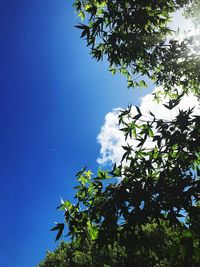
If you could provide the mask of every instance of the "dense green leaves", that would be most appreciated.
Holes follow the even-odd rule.
[[[191,232],[187,230],[182,233],[179,228],[174,229],[165,223],[155,224],[157,223],[145,224],[140,230],[135,230],[134,234],[128,236],[124,236],[120,241],[106,247],[99,247],[97,243],[88,238],[81,242],[79,240],[69,243],[62,242],[54,252],[48,252],[45,258],[37,267],[84,267],[125,267],[129,266],[148,267],[183,267],[198,267],[199,257],[199,248],[198,250],[199,243],[195,243]],[[191,257],[191,251],[193,255]]]
[[[156,85],[163,85],[165,93],[172,96],[179,86],[186,94],[189,89],[198,94],[200,77],[199,70],[200,65],[199,50],[199,36],[191,36],[181,40],[175,35],[168,25],[173,13],[183,7],[189,16],[196,15],[197,11],[196,9],[200,7],[198,1],[194,0],[187,0],[177,1],[173,0],[163,1],[152,1],[148,0],[144,1],[137,0],[133,1],[126,0],[118,1],[105,0],[107,1],[75,0],[74,7],[80,16],[86,18],[85,23],[77,26],[82,32],[81,37],[86,39],[87,45],[91,47],[91,53],[98,61],[104,57],[109,61],[112,73],[115,74],[117,70],[127,77],[128,87],[146,87],[146,81],[135,79],[136,74],[145,75],[154,81]]]
[[[73,251],[65,261],[67,266],[177,266],[200,266],[200,166],[200,117],[193,114],[193,109],[179,110],[177,116],[170,120],[157,119],[151,110],[147,119],[138,106],[134,108],[130,106],[120,112],[119,122],[127,144],[123,146],[124,152],[120,164],[114,164],[111,171],[99,170],[96,175],[85,167],[77,174],[77,185],[75,189],[75,203],[62,200],[59,208],[64,214],[64,222],[56,225],[52,230],[58,230],[56,240],[60,239],[66,223],[68,235],[73,239],[67,246],[66,251]],[[194,16],[199,5],[198,0],[161,0],[157,1],[149,0],[122,0],[111,1],[107,0],[75,0],[74,7],[82,19],[86,18],[86,22],[76,26],[82,31],[81,35],[91,48],[92,55],[98,60],[105,58],[110,62],[110,70],[114,75],[117,70],[128,78],[128,87],[146,87],[146,76],[152,80],[157,85],[162,85],[160,93],[156,92],[156,99],[168,95],[168,102],[163,104],[171,112],[180,102],[183,95],[192,91],[199,97],[200,68],[199,47],[198,37],[190,37],[180,40],[170,35],[173,31],[167,27],[173,12],[183,7],[187,16]],[[198,21],[197,15],[194,20]],[[84,246],[88,249],[87,254]]]
[[[126,132],[126,137],[133,138],[138,141],[137,147],[133,149],[131,145],[124,146],[125,153],[122,158],[122,161],[126,160],[125,168],[123,167],[121,184],[114,183],[106,187],[102,186],[101,177],[90,178],[90,183],[87,184],[83,183],[78,189],[78,195],[84,191],[84,197],[78,200],[88,207],[87,208],[76,211],[83,232],[87,228],[87,224],[81,220],[84,215],[106,235],[117,237],[116,233],[119,231],[125,231],[131,227],[149,222],[154,219],[158,220],[162,219],[167,220],[173,225],[180,225],[180,217],[190,216],[191,210],[198,202],[200,185],[199,176],[195,170],[200,161],[200,151],[199,140],[200,124],[199,117],[192,116],[192,110],[184,111],[180,111],[174,121],[157,120],[154,116],[152,121],[143,122],[135,114],[131,115],[131,111],[129,108],[129,113],[124,112],[125,116],[120,116],[121,122],[125,126],[122,130]],[[67,221],[70,226],[71,222],[71,217],[67,216]],[[141,112],[138,107],[138,114],[142,116]],[[135,137],[131,136],[134,128]],[[127,116],[131,122],[127,124]],[[111,174],[116,173],[116,166],[115,169]],[[112,234],[110,227],[112,226]]]

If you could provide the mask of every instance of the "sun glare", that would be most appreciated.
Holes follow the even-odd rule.
[[[195,26],[191,19],[189,19],[185,18],[182,14],[182,11],[177,11],[179,12],[174,13],[171,23],[169,24],[170,28],[174,30],[174,36],[172,37],[176,37],[180,42],[187,38],[191,38],[191,52],[194,53],[199,53],[200,49],[200,27]]]

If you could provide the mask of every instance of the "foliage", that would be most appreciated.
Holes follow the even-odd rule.
[[[40,267],[67,267],[67,266],[71,267],[75,266],[79,267],[102,266],[109,266],[105,264],[107,263],[112,264],[112,266],[116,266],[118,259],[122,263],[125,256],[123,252],[123,248],[120,248],[119,246],[112,249],[110,248],[107,250],[103,249],[98,249],[95,245],[93,241],[85,240],[82,244],[78,241],[69,243],[62,242],[54,252],[47,252],[46,258],[37,266]]]
[[[46,257],[39,265],[38,263],[38,267],[60,267],[69,266],[67,261],[67,256],[71,255],[70,254],[70,246],[66,243],[62,242],[54,252],[47,251]]]
[[[145,80],[138,80],[136,74],[145,75],[156,83],[156,85],[161,85],[165,88],[165,93],[172,96],[176,93],[177,87],[182,88],[183,92],[188,92],[188,88],[198,94],[200,77],[199,69],[200,65],[199,50],[199,41],[197,46],[196,51],[192,45],[199,37],[191,36],[181,40],[172,34],[173,30],[169,28],[168,24],[173,13],[181,8],[185,8],[187,14],[192,15],[196,14],[196,8],[200,4],[195,0],[171,0],[153,1],[147,0],[143,1],[139,0],[132,1],[128,0],[103,0],[99,0],[95,1],[91,0],[76,0],[74,6],[78,14],[82,19],[86,19],[85,24],[81,24],[77,26],[82,32],[81,37],[85,38],[88,46],[90,46],[93,57],[99,60],[106,57],[110,64],[110,69],[113,74],[118,70],[127,77],[128,87],[147,87]]]
[[[119,122],[128,144],[123,147],[124,154],[118,167],[116,163],[110,171],[99,170],[96,176],[85,167],[76,175],[78,183],[75,196],[76,202],[63,201],[59,207],[64,213],[64,222],[56,225],[52,230],[58,230],[56,240],[60,239],[66,224],[68,233],[72,240],[67,246],[67,251],[75,250],[69,257],[72,261],[69,266],[73,266],[75,259],[79,259],[74,266],[151,266],[200,266],[200,142],[200,116],[194,115],[192,109],[185,111],[179,110],[178,115],[172,120],[157,119],[153,113],[149,111],[149,118],[145,117],[139,108],[128,107],[119,114]],[[188,37],[182,40],[168,38],[172,31],[168,28],[167,24],[173,12],[183,7],[187,16],[195,14],[194,8],[199,6],[196,0],[156,0],[134,1],[126,0],[122,1],[98,0],[76,0],[74,6],[82,18],[89,16],[86,24],[78,25],[91,50],[94,57],[99,60],[105,56],[110,64],[111,70],[114,74],[117,69],[127,76],[129,87],[133,86],[146,87],[144,80],[137,81],[133,80],[135,74],[145,75],[154,81],[156,85],[162,85],[164,95],[168,95],[170,99],[164,106],[170,110],[176,108],[184,94],[193,91],[199,98],[200,64],[197,37]]]
[[[68,233],[74,240],[83,240],[89,237],[91,240],[95,240],[101,246],[113,245],[116,243],[125,245],[126,253],[129,248],[133,248],[133,244],[130,245],[127,241],[136,242],[138,233],[142,232],[145,225],[154,223],[166,222],[173,227],[178,227],[182,234],[187,233],[188,237],[184,239],[194,253],[188,260],[200,261],[198,252],[200,239],[199,230],[199,226],[200,206],[198,206],[199,201],[200,183],[199,177],[200,149],[199,141],[200,125],[200,120],[199,116],[193,116],[191,108],[187,111],[180,111],[175,120],[171,121],[157,120],[154,115],[150,112],[151,120],[145,121],[139,108],[137,108],[137,114],[132,114],[130,107],[121,113],[119,117],[120,121],[124,126],[122,129],[128,139],[134,138],[137,142],[137,148],[133,150],[130,144],[124,147],[125,152],[120,166],[115,166],[111,172],[99,171],[97,176],[93,177],[91,172],[84,169],[77,174],[78,184],[76,187],[77,192],[75,196],[78,199],[77,204],[72,204],[67,201],[62,203],[59,209],[65,211],[65,220],[68,226]],[[166,105],[169,109],[178,103],[170,99],[169,105]],[[114,182],[114,177],[122,177],[121,182]],[[109,185],[104,183],[110,179]]]
[[[178,227],[175,229],[164,223],[157,224],[152,222],[151,224],[147,224],[142,227],[142,231],[136,231],[135,236],[130,238],[127,236],[126,241],[129,245],[127,250],[127,246],[119,242],[115,242],[112,247],[111,245],[105,247],[99,247],[95,242],[90,239],[85,239],[82,243],[77,240],[70,243],[66,243],[62,242],[54,252],[48,252],[45,259],[37,267],[74,267],[72,266],[81,267],[110,267],[108,266],[117,267],[136,266],[143,267],[151,267],[192,266],[198,266],[198,262],[187,256],[191,253],[190,235],[186,231],[182,234]]]

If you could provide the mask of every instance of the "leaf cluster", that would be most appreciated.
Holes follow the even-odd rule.
[[[112,245],[108,245],[107,247],[99,247],[97,243],[88,238],[81,242],[77,239],[72,242],[63,243],[63,240],[54,252],[47,252],[45,259],[37,267],[109,267],[118,267],[135,266],[144,267],[142,266],[151,267],[176,267],[185,266],[197,267],[199,257],[198,244],[194,244],[190,231],[181,232],[178,228],[174,229],[162,221],[159,225],[155,223],[145,224],[140,231],[135,231],[134,237],[127,236],[124,243],[116,242]]]
[[[200,60],[199,56],[199,45],[197,51],[194,51],[194,47],[195,39],[199,39],[199,36],[195,37],[187,37],[181,41],[175,37],[170,37],[174,31],[168,26],[173,13],[181,8],[185,8],[190,16],[195,15],[194,11],[199,2],[195,0],[181,0],[183,1],[169,0],[156,1],[148,0],[142,1],[138,0],[132,1],[128,0],[118,1],[120,0],[112,1],[110,0],[102,1],[83,0],[85,1],[75,0],[74,6],[79,15],[85,19],[86,23],[76,26],[82,31],[81,37],[86,39],[87,45],[90,46],[93,57],[98,61],[106,57],[110,65],[110,71],[114,74],[117,70],[127,77],[128,87],[147,87],[146,83],[143,79],[138,81],[138,74],[145,76],[154,81],[156,85],[160,85],[164,86],[166,94],[173,94],[177,87],[182,88],[183,92],[188,92],[188,88],[198,94],[200,78],[199,73]]]
[[[200,181],[199,177],[200,151],[199,137],[200,131],[200,120],[198,116],[192,115],[192,110],[184,111],[179,110],[179,113],[173,121],[166,121],[158,119],[151,113],[152,120],[144,121],[142,116],[142,112],[137,107],[137,114],[132,115],[130,108],[123,111],[119,116],[125,135],[131,139],[138,141],[137,148],[133,150],[130,145],[124,147],[125,152],[120,166],[114,165],[112,172],[103,171],[99,171],[97,176],[93,177],[91,172],[84,169],[76,175],[79,183],[76,187],[77,191],[75,197],[78,201],[76,205],[72,205],[67,201],[62,203],[60,207],[65,213],[64,217],[68,227],[68,235],[77,240],[84,240],[88,237],[102,247],[112,245],[116,242],[123,245],[127,250],[130,246],[129,242],[136,242],[138,234],[143,231],[143,227],[148,224],[154,222],[159,226],[161,222],[165,222],[171,226],[179,229],[181,233],[188,231],[189,236],[185,237],[183,243],[188,241],[193,252],[197,243],[199,244],[198,220],[200,215],[200,208],[198,204],[200,196]],[[121,177],[121,183],[112,180],[116,177]],[[127,116],[131,123],[127,123]],[[55,230],[59,230],[58,234],[60,235],[60,228]],[[171,108],[171,101],[168,108]]]

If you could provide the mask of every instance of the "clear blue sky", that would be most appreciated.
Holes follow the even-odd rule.
[[[83,40],[79,38],[80,32],[72,26],[79,23],[71,6],[72,2],[65,0],[9,0],[0,0],[0,19],[0,63],[0,120],[1,124],[0,137],[0,177],[1,181],[0,204],[1,219],[0,226],[0,267],[31,267],[44,258],[46,249],[52,250],[56,245],[54,242],[55,234],[49,231],[54,221],[59,220],[59,215],[56,209],[60,197],[72,199],[75,182],[74,174],[86,164],[92,169],[97,169],[96,159],[99,155],[99,146],[96,141],[96,137],[104,121],[104,115],[115,107],[139,103],[139,97],[146,92],[127,90],[125,81],[119,76],[112,76],[107,70],[106,63],[98,63],[92,60]]]

